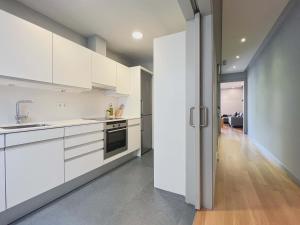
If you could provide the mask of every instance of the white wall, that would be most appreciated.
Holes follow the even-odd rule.
[[[185,195],[185,94],[186,92],[185,87],[186,61],[185,44],[186,32],[182,32],[158,38],[154,40],[154,65],[153,88],[153,104],[154,136],[154,187],[182,195]]]
[[[299,132],[300,122],[299,118],[300,106],[300,88],[299,90],[300,78],[299,74],[300,66],[299,62],[300,54],[300,31],[299,27],[300,21],[300,1],[296,0],[290,2],[279,20],[270,36],[267,38],[263,48],[248,68],[248,102],[249,136],[259,144],[261,150],[267,152],[279,161],[289,173],[300,185],[300,166],[299,162],[300,156],[300,143]]]
[[[230,89],[221,89],[221,115],[226,114],[231,115],[235,112],[243,112],[243,88],[232,88],[234,89],[228,88]]]
[[[106,55],[107,57],[116,61],[127,66],[131,66],[136,65],[135,63],[131,62],[131,60],[120,54],[112,51],[110,49],[106,49]]]
[[[105,96],[104,93],[98,90],[94,90],[89,92],[79,93],[64,93],[46,90],[41,90],[18,87],[0,86],[0,124],[15,123],[15,105],[18,100],[27,99],[33,100],[34,103],[28,104],[22,106],[22,112],[28,112],[32,122],[54,120],[75,119],[92,116],[103,117],[105,116],[105,111],[109,104],[111,103],[116,106],[118,102],[116,98]],[[59,105],[65,105],[65,107]]]

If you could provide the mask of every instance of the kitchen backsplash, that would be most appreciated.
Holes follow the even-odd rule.
[[[60,120],[76,119],[86,117],[104,117],[106,108],[107,108],[111,102],[115,108],[118,102],[117,98],[105,95],[103,90],[95,90],[79,93],[58,92],[54,91],[33,89],[18,87],[0,86],[0,124],[15,123],[16,107],[16,102],[20,100],[32,100],[34,103],[21,105],[21,112],[28,113],[31,120],[27,122],[36,122]]]

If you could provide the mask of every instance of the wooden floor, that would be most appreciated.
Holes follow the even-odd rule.
[[[217,168],[215,207],[214,211],[197,211],[195,218],[194,225],[300,225],[300,188],[290,180],[283,170],[264,158],[260,153],[258,153],[256,148],[240,130],[227,128],[222,130],[222,134],[220,140],[219,162]]]

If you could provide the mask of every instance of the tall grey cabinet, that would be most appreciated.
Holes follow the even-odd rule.
[[[152,74],[148,73],[147,71],[141,70],[141,114],[142,126],[141,130],[142,142],[142,153],[144,153],[152,149],[152,97]]]

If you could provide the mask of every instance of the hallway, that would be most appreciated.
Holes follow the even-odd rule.
[[[282,169],[267,160],[258,152],[256,147],[251,142],[248,137],[243,135],[241,131],[226,128],[221,131],[219,161],[217,168],[215,210],[197,212],[194,223],[194,225],[295,225],[300,224],[300,187],[291,181]]]

